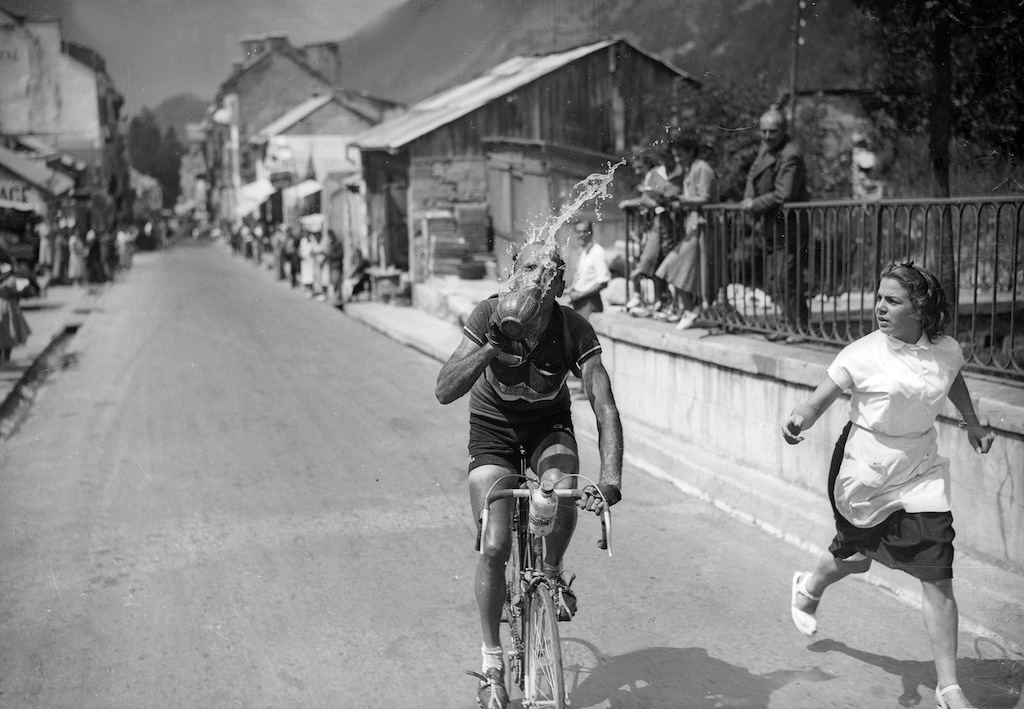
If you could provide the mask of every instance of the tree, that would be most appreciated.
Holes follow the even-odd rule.
[[[759,118],[775,98],[775,91],[769,87],[765,77],[760,76],[749,82],[707,82],[698,88],[690,84],[684,85],[676,97],[676,114],[673,119],[674,132],[693,134],[712,154],[709,159],[716,169],[722,201],[737,201],[742,198],[748,169],[758,153],[759,141],[757,131]]]
[[[177,137],[175,127],[169,126],[163,136],[153,113],[144,107],[138,116],[133,117],[129,125],[128,140],[129,159],[131,166],[140,172],[156,179],[161,185],[165,207],[170,207],[174,205],[180,192],[180,183],[179,168],[184,149]]]
[[[180,193],[180,164],[184,149],[177,137],[175,127],[169,126],[160,145],[155,170],[153,176],[160,182],[163,194],[164,206],[170,208],[175,204]]]
[[[877,26],[877,58],[870,80],[877,90],[878,106],[895,117],[901,129],[928,132],[934,196],[949,196],[950,140],[955,136],[1017,159],[1024,144],[1024,124],[1018,119],[1024,110],[1024,4],[1017,0],[853,0]]]
[[[928,131],[933,197],[950,197],[950,145],[953,135],[993,146],[995,150],[1016,156],[1024,143],[1024,129],[1018,119],[1024,106],[1024,43],[1021,29],[1024,24],[1024,4],[1017,0],[854,0],[877,24],[881,50],[873,82],[879,89],[880,102],[895,116],[902,128]],[[951,217],[949,210],[943,210],[938,258],[940,281],[955,304],[957,292]]]
[[[132,118],[129,125],[128,138],[128,151],[130,165],[138,171],[148,175],[153,175],[158,158],[162,141],[160,129],[153,114],[148,108],[143,108],[140,114]]]

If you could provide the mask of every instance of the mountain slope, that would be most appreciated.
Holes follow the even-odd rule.
[[[165,133],[168,127],[174,127],[178,140],[184,142],[186,138],[185,124],[199,122],[205,117],[209,102],[191,94],[179,94],[163,101],[151,110],[157,124],[160,128],[162,133]]]
[[[521,0],[517,2],[486,2],[482,0],[410,0],[341,44],[345,81],[351,87],[410,104],[455,84],[468,80],[512,55],[554,52],[610,36],[623,36],[646,50],[703,80],[726,80],[760,75],[770,87],[789,88],[793,50],[792,35],[794,0]],[[804,88],[857,88],[866,59],[868,25],[849,0],[820,0],[806,3],[804,35],[806,42],[800,49],[798,85]]]

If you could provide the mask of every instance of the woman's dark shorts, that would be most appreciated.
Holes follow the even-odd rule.
[[[518,424],[509,423],[471,414],[470,419],[469,458],[469,471],[484,465],[499,465],[519,471],[519,446],[525,447],[527,460],[531,460],[540,444],[551,434],[557,432],[567,433],[575,440],[570,411],[562,411]]]
[[[828,488],[836,525],[837,533],[828,550],[838,559],[846,559],[858,552],[891,568],[903,571],[923,581],[935,581],[953,578],[952,564],[954,555],[953,542],[955,533],[950,512],[909,513],[899,509],[878,525],[868,528],[859,528],[849,523],[836,509],[834,490],[846,443],[852,423],[848,423],[836,444],[830,467]]]

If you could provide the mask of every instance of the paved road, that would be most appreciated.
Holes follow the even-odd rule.
[[[216,246],[185,244],[168,253],[144,255],[126,278],[104,292],[70,347],[76,364],[52,377],[39,392],[31,413],[0,454],[0,707],[474,707],[473,682],[462,671],[479,663],[479,640],[472,597],[473,537],[465,491],[465,401],[441,408],[432,395],[438,364],[322,304],[313,302]],[[574,667],[573,707],[702,707],[782,708],[928,706],[934,675],[919,614],[862,583],[838,586],[822,612],[822,633],[814,643],[794,632],[788,620],[788,577],[807,560],[803,553],[636,470],[627,470],[627,501],[616,509],[615,557],[605,558],[593,546],[597,526],[584,520],[567,564],[578,574],[581,614],[562,630]],[[1021,706],[999,679],[1000,662],[967,660],[964,668],[977,692],[988,691],[989,706]],[[593,444],[585,441],[584,467],[594,470]]]

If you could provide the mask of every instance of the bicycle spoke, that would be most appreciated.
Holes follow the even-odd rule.
[[[557,618],[550,591],[546,583],[540,583],[532,591],[527,601],[527,620],[525,700],[524,706],[532,708],[550,707],[565,709],[565,693]]]

